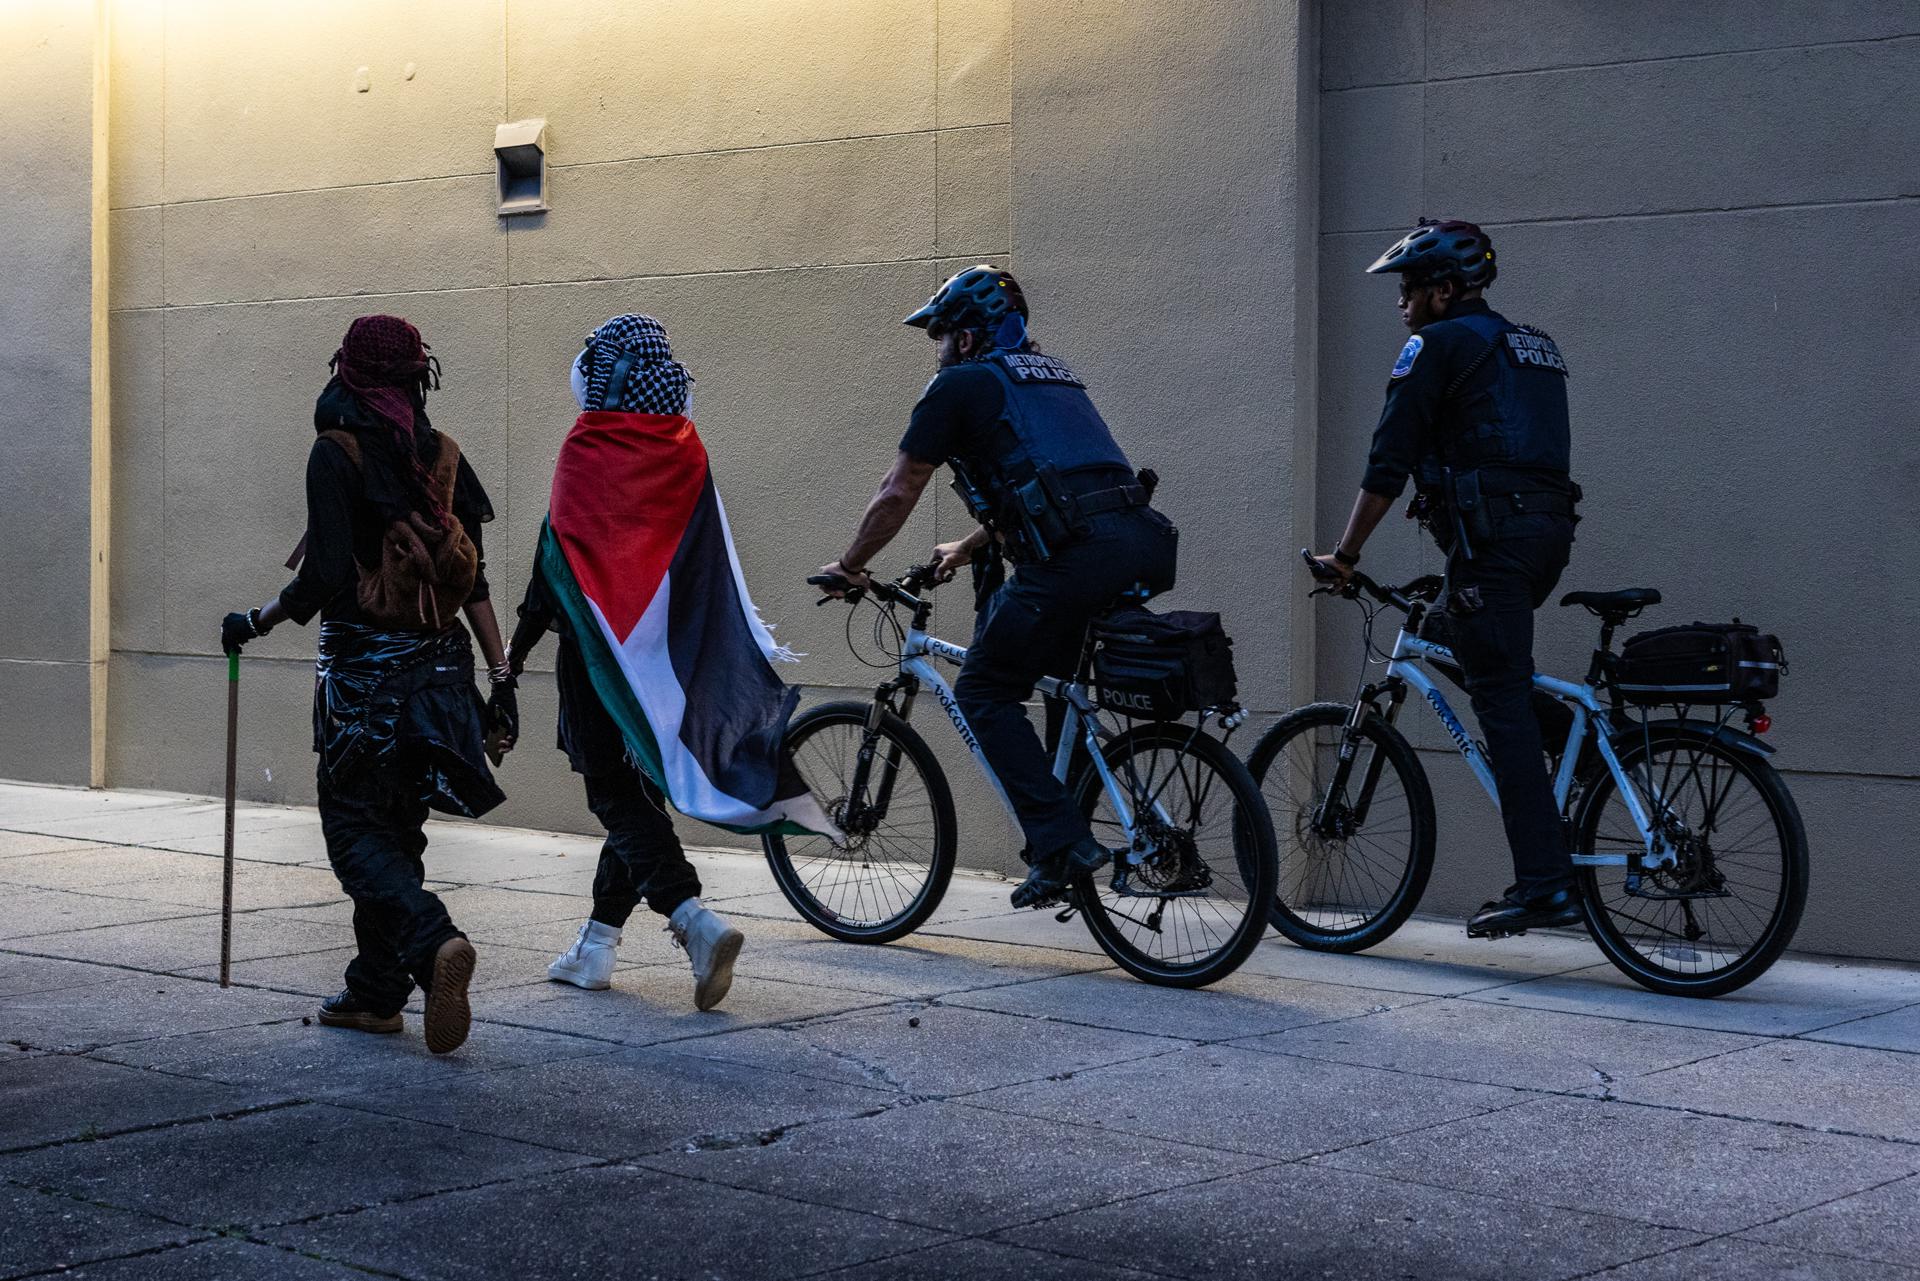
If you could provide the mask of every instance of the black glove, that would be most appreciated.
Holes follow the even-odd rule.
[[[517,740],[519,729],[519,718],[516,688],[512,682],[493,685],[487,705],[489,731],[497,732],[510,741]]]
[[[221,643],[223,651],[228,654],[238,654],[249,640],[266,635],[270,627],[260,624],[258,610],[228,613],[221,623]]]

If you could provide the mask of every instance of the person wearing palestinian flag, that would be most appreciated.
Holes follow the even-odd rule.
[[[649,315],[626,314],[610,318],[588,337],[570,375],[580,414],[560,451],[536,560],[508,656],[515,672],[548,629],[557,633],[558,745],[582,779],[589,807],[607,832],[595,877],[592,914],[548,971],[551,979],[592,990],[609,988],[623,929],[639,902],[667,919],[666,930],[692,963],[695,1007],[707,1011],[726,997],[744,936],[700,901],[701,883],[675,832],[667,809],[738,832],[834,832],[783,753],[785,729],[799,696],[775,675],[771,662],[791,656],[775,644],[749,599],[704,447],[689,415],[693,380],[672,354],[666,328]]]
[[[305,481],[308,526],[293,559],[298,574],[286,588],[258,608],[226,615],[221,630],[222,649],[232,655],[282,621],[321,618],[313,715],[320,817],[329,861],[352,904],[357,953],[345,970],[345,990],[320,1004],[320,1024],[372,1033],[402,1032],[402,1009],[417,984],[426,994],[423,1028],[428,1050],[444,1054],[466,1041],[472,1018],[467,994],[477,956],[440,899],[424,887],[425,821],[430,810],[477,818],[505,799],[489,772],[484,743],[487,731],[510,735],[518,719],[516,702],[485,574],[481,526],[494,518],[488,495],[457,443],[428,422],[424,393],[438,385],[438,366],[414,325],[398,317],[376,314],[355,319],[331,362],[333,375],[318,398]],[[475,687],[474,638],[488,662],[492,696],[484,708]]]

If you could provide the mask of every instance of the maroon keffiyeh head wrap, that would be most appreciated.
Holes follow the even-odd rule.
[[[425,442],[416,433],[415,396],[439,385],[439,365],[414,325],[396,316],[377,314],[354,319],[330,364],[340,382],[366,405],[371,412],[393,424],[396,447],[409,466],[410,478],[424,510],[439,526],[445,528],[452,517],[433,489],[427,459],[421,456]]]
[[[430,356],[418,330],[404,319],[389,315],[368,315],[354,320],[330,363],[344,385],[362,399],[370,409],[393,422],[409,437],[413,432],[415,417],[413,394],[438,385],[438,360]]]

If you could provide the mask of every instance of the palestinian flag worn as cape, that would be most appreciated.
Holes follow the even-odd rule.
[[[631,758],[683,814],[741,833],[839,835],[781,751],[785,732],[799,696],[771,668],[782,652],[751,604],[705,450],[692,421],[685,416],[594,411],[581,414],[560,451],[538,554],[539,567],[573,629],[596,691],[622,732]]]

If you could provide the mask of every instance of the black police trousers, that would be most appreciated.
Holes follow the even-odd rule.
[[[1138,582],[1158,594],[1174,585],[1178,539],[1172,523],[1146,507],[1093,516],[1089,536],[1060,550],[1044,563],[1022,565],[992,596],[980,613],[972,645],[955,685],[955,697],[983,753],[1012,803],[1033,858],[1048,856],[1090,835],[1089,823],[1052,772],[1052,762],[1023,705],[1042,676],[1073,676],[1089,624]]]
[[[380,1015],[399,1012],[417,983],[423,990],[430,985],[435,951],[458,934],[441,899],[423,887],[428,805],[416,789],[398,790],[365,773],[344,788],[333,785],[324,767],[319,771],[318,808],[330,864],[353,905],[352,923],[359,951],[345,970],[346,987]]]
[[[1529,514],[1494,517],[1494,537],[1475,543],[1471,560],[1454,551],[1448,560],[1447,630],[1484,738],[1500,801],[1502,821],[1514,862],[1517,894],[1529,900],[1572,885],[1572,864],[1546,765],[1540,726],[1532,708],[1534,612],[1552,592],[1568,562],[1573,538],[1573,519],[1560,515]]]

